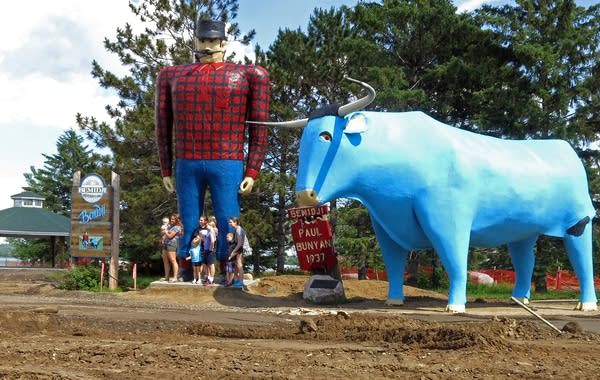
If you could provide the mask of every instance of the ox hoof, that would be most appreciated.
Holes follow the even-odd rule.
[[[446,306],[445,311],[445,312],[456,313],[464,313],[465,311],[465,305],[459,305],[461,304],[455,305],[450,305],[450,304]]]
[[[402,306],[404,305],[403,300],[387,300],[385,304],[388,306]]]
[[[529,299],[526,297],[514,297],[514,296],[510,298],[513,298],[525,305],[529,305]],[[517,303],[513,301],[512,304]]]
[[[578,302],[578,303],[574,310],[587,311],[596,311],[598,310],[596,302]]]

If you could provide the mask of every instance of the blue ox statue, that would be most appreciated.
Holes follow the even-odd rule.
[[[387,304],[403,304],[403,278],[408,251],[433,248],[439,256],[450,280],[448,311],[461,312],[466,309],[467,259],[469,246],[490,247],[507,244],[516,274],[513,296],[526,302],[529,298],[534,261],[534,246],[540,234],[563,238],[569,258],[579,279],[581,292],[578,309],[595,311],[597,307],[593,278],[591,219],[596,215],[589,196],[586,174],[579,158],[567,142],[558,140],[504,140],[468,132],[441,123],[421,112],[392,113],[372,112],[357,112],[375,99],[375,91],[368,84],[347,78],[360,84],[369,91],[368,95],[349,104],[326,111],[320,110],[306,119],[269,124],[273,126],[305,127],[301,138],[299,164],[296,189],[299,205],[318,205],[340,197],[358,199],[368,209],[383,256],[389,280]]]

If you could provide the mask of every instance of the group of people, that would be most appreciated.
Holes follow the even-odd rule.
[[[216,271],[215,264],[217,260],[216,249],[219,233],[214,215],[210,217],[200,216],[199,225],[192,231],[191,240],[188,244],[190,248],[183,260],[191,262],[193,277],[192,284],[211,286],[215,284],[215,275]],[[240,226],[238,217],[230,217],[229,222],[232,232],[228,232],[226,236],[227,246],[227,259],[221,261],[220,270],[226,274],[222,277],[221,284],[227,287],[244,288],[243,280],[244,274],[243,266],[244,248],[244,242],[247,238],[245,230]],[[181,273],[184,265],[180,265],[177,254],[179,245],[184,243],[182,240],[184,235],[182,221],[177,213],[168,218],[163,218],[163,223],[161,227],[161,234],[162,256],[165,276],[162,281],[174,282],[183,281],[184,277]]]

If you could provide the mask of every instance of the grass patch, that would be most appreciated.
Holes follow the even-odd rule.
[[[152,282],[157,281],[162,277],[159,276],[138,276],[136,283],[138,290],[143,289],[149,286]],[[119,287],[125,290],[130,290],[134,288],[134,283],[133,279],[128,272],[127,272],[122,275],[119,275]]]
[[[499,283],[492,285],[475,284],[469,283],[467,285],[467,298],[479,298],[489,300],[505,300],[510,299],[512,293],[513,285],[508,283]],[[559,291],[550,289],[545,293],[536,293],[532,287],[530,300],[542,300],[565,299],[577,299],[579,296],[579,292],[574,290],[561,290]],[[445,287],[432,290],[444,294],[448,293],[448,287]]]

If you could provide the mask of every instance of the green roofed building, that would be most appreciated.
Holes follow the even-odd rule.
[[[60,247],[64,247],[65,238],[70,236],[70,218],[55,213],[43,208],[44,197],[29,191],[26,191],[10,197],[14,200],[14,206],[8,209],[0,210],[0,237],[42,238],[49,237],[53,243],[58,236],[61,242]],[[55,244],[51,244],[53,248]]]

